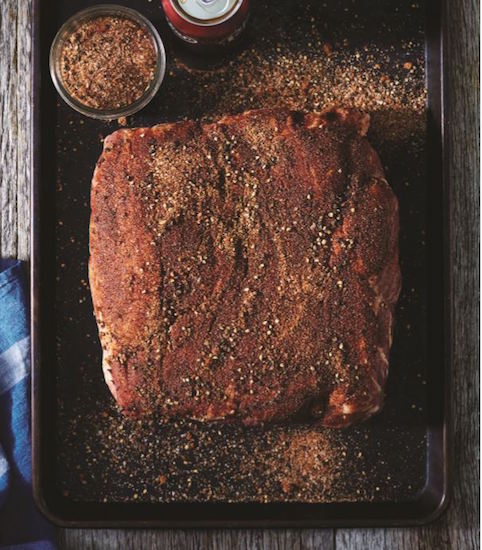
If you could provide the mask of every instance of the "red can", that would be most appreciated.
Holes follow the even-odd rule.
[[[228,46],[236,40],[246,26],[249,14],[249,0],[162,0],[162,4],[168,24],[176,35],[187,44],[196,47]]]

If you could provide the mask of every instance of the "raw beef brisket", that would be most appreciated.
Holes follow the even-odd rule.
[[[386,181],[378,156],[365,138],[369,117],[352,110],[332,109],[319,114],[303,114],[282,110],[262,110],[226,117],[216,123],[183,122],[138,129],[122,129],[107,137],[92,180],[89,278],[103,352],[103,368],[108,387],[126,414],[232,421],[250,424],[311,417],[326,426],[341,427],[366,419],[382,408],[395,307],[400,288],[397,199]]]

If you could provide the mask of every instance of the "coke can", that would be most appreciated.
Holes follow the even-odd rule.
[[[162,4],[167,21],[174,33],[186,44],[198,49],[228,46],[234,42],[242,32],[246,25],[249,15],[249,0],[162,0]]]

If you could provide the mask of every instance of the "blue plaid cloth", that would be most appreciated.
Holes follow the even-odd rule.
[[[0,260],[0,549],[55,550],[55,530],[40,514],[35,507],[32,496],[30,424],[30,361],[29,306],[22,265],[17,260]]]

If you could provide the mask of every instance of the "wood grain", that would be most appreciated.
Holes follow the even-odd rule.
[[[30,97],[31,93],[30,65],[31,53],[31,35],[30,31],[31,11],[31,1],[18,0],[17,21],[17,80],[17,257],[28,260],[30,249],[30,182],[31,152],[30,131],[31,107]]]
[[[30,117],[30,19],[31,5],[29,0],[3,0],[0,9],[0,125],[2,129],[0,137],[0,253],[2,257],[16,257],[28,260],[29,250],[29,231],[30,223],[29,206],[30,164],[30,135],[29,131]]]
[[[321,530],[193,530],[189,531],[117,530],[60,530],[59,535],[60,548],[77,549],[218,549],[357,549],[471,549],[479,546],[479,491],[478,487],[479,457],[479,403],[478,294],[479,266],[477,253],[479,240],[478,91],[479,3],[475,0],[445,1],[447,10],[446,51],[450,53],[447,65],[447,139],[449,150],[449,175],[452,187],[452,251],[455,300],[453,315],[455,329],[453,383],[454,446],[455,450],[453,498],[449,511],[437,522],[424,528],[396,529]],[[29,140],[30,50],[31,0],[3,0],[0,4],[0,186],[0,255],[29,259],[29,186],[30,144]]]
[[[178,531],[174,530],[158,531],[148,530],[144,531],[134,530],[70,530],[61,532],[59,539],[60,547],[67,550],[112,550],[116,549],[183,550],[262,550],[266,549],[279,550],[303,550],[307,549],[328,550],[334,550],[333,530],[212,530]]]
[[[2,100],[0,115],[0,127],[4,130],[0,137],[0,213],[1,217],[0,250],[2,257],[14,257],[17,253],[17,235],[18,231],[17,214],[17,132],[18,128],[17,119],[17,85],[18,81],[17,66],[17,38],[16,33],[12,33],[12,29],[16,29],[18,15],[17,4],[16,0],[7,0],[2,4],[0,24],[0,50],[2,54],[0,58],[0,91]]]

